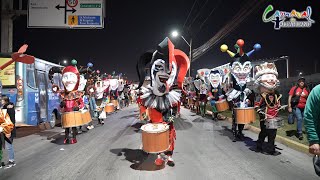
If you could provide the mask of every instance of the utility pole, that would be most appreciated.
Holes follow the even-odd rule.
[[[8,53],[12,52],[13,33],[13,25],[11,12],[13,11],[13,0],[1,0],[1,52],[4,53]]]
[[[27,14],[27,12],[26,10],[22,10],[22,0],[19,0],[19,8],[18,10],[14,10],[13,7],[14,0],[1,0],[1,52],[4,53],[10,53],[12,52],[13,44],[13,19],[14,17]]]
[[[190,44],[189,48],[190,46],[189,53],[190,66],[189,69],[189,77],[191,77],[191,69],[192,55],[192,37],[190,40]]]

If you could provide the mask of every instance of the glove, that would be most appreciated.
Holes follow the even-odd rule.
[[[247,87],[244,91],[246,94],[247,95],[251,94],[253,92],[249,89]]]
[[[3,132],[3,127],[0,126],[0,133]]]

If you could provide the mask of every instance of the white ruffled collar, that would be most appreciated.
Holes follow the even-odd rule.
[[[178,103],[180,100],[181,94],[178,92],[174,90],[173,90],[166,94],[162,96],[157,96],[152,92],[152,88],[149,86],[148,88],[142,87],[142,91],[143,95],[142,94],[141,98],[143,101],[143,105],[146,107],[150,108],[154,108],[163,111],[161,110],[166,110],[170,109],[173,105]]]

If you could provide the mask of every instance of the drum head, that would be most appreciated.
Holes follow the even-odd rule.
[[[254,111],[254,107],[246,107],[244,108],[233,108],[236,110],[252,110],[253,109]]]
[[[159,123],[155,124],[151,123],[150,123],[143,125],[141,128],[141,130],[149,133],[159,133],[167,131],[169,128],[169,126],[165,124]]]
[[[227,100],[225,99],[223,99],[219,101],[216,101],[216,103],[223,103]]]
[[[108,103],[107,106],[114,106],[114,104],[112,103]]]

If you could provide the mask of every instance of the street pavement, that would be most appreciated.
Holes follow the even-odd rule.
[[[314,172],[311,157],[277,143],[277,148],[282,154],[278,156],[270,156],[254,152],[255,141],[258,135],[248,131],[244,132],[246,137],[244,142],[232,142],[231,126],[228,122],[222,121],[215,122],[209,118],[203,118],[198,116],[186,109],[181,109],[181,118],[175,119],[175,125],[177,132],[176,148],[174,153],[175,167],[164,166],[158,167],[153,164],[155,156],[151,154],[147,155],[140,150],[142,142],[140,128],[142,124],[137,118],[138,112],[137,105],[132,105],[109,116],[103,126],[99,125],[94,129],[79,135],[77,144],[69,145],[63,145],[63,134],[54,137],[56,139],[47,140],[47,134],[36,134],[20,138],[14,141],[17,166],[9,169],[0,169],[0,180],[58,180],[62,179],[67,180],[114,180],[121,179],[125,180],[146,179],[168,179],[172,180],[176,179],[187,180],[195,179],[199,180],[206,179],[224,180],[235,179],[248,180],[252,179],[271,180],[285,179],[292,180],[307,180],[318,179]],[[55,128],[51,133],[64,131],[60,128]]]

